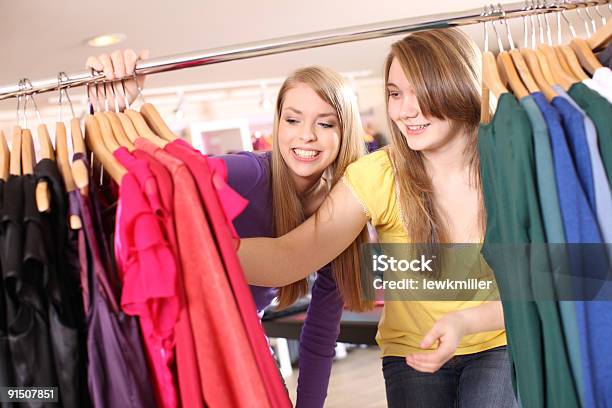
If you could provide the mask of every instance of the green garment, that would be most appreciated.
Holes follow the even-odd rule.
[[[562,217],[558,199],[553,159],[547,124],[532,96],[528,95],[519,101],[527,114],[532,126],[538,193],[547,243],[563,244],[566,242]],[[559,308],[564,336],[573,376],[580,396],[582,394],[582,370],[580,352],[580,341],[574,302],[568,301],[559,301]],[[548,247],[551,266],[559,281],[555,282],[557,289],[561,284],[560,293],[570,293],[567,285],[571,283],[567,278],[563,283],[560,280],[571,276],[567,270],[570,264],[568,255],[563,245],[552,245]]]
[[[535,161],[531,126],[525,111],[511,94],[507,93],[500,97],[497,110],[491,123],[479,127],[478,145],[481,161],[481,172],[487,217],[487,227],[483,249],[483,254],[495,273],[503,302],[509,347],[515,371],[517,389],[523,407],[578,407],[579,399],[572,376],[563,335],[557,303],[548,299],[555,299],[555,287],[550,270],[548,254],[540,244],[533,251],[527,243],[542,244],[546,242],[537,193]],[[526,300],[534,294],[536,288],[538,295],[534,301]],[[497,244],[509,244],[504,251]]]
[[[605,98],[581,83],[576,83],[569,89],[568,93],[575,102],[584,110],[594,123],[597,130],[599,148],[602,160],[607,174],[608,181],[612,187],[612,127],[611,123],[612,117],[612,104]]]

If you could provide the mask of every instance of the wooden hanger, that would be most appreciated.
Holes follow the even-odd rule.
[[[509,51],[509,53],[520,76],[529,93],[539,92],[540,90],[531,73],[523,56],[519,50],[515,48]]]
[[[84,141],[79,119],[75,117],[75,118],[71,119],[71,137],[73,149],[74,153],[81,153],[85,155],[87,154]]]
[[[612,19],[606,23],[606,25],[600,28],[587,40],[589,48],[592,50],[596,50],[601,47],[606,46],[606,44],[612,40]]]
[[[142,115],[145,119],[148,124],[159,136],[168,141],[172,141],[177,139],[177,137],[171,130],[167,125],[157,110],[152,104],[148,103],[144,103],[141,107],[140,111]]]
[[[134,126],[139,136],[149,140],[157,146],[162,148],[168,143],[166,140],[162,139],[151,130],[147,124],[142,114],[132,109],[126,109],[124,112],[130,119]]]
[[[551,74],[553,78],[553,84],[560,85],[563,89],[567,91],[576,81],[576,79],[570,76],[564,71],[556,53],[555,52],[552,47],[547,44],[540,44],[538,48],[542,53],[547,62],[546,66],[550,69]]]
[[[53,145],[50,138],[47,126],[44,124],[40,124],[37,128],[37,133],[41,150],[41,154],[42,158],[50,159],[51,160],[55,160],[55,154],[54,150]]]
[[[10,175],[14,175],[18,176],[21,175],[21,132],[22,130],[20,126],[14,126],[12,132],[11,142],[10,163],[10,167],[9,171]]]
[[[505,85],[509,84],[510,88],[514,94],[519,100],[527,96],[529,93],[519,77],[510,55],[507,51],[501,51],[497,56],[497,63],[499,70],[500,77]]]
[[[106,146],[100,125],[100,123],[105,123],[109,127],[108,123],[104,117],[101,121],[91,115],[87,115],[85,119],[85,141],[87,145],[104,167],[111,177],[116,183],[120,184],[122,178],[127,172],[125,168],[121,166]],[[108,133],[109,128],[105,129]]]
[[[22,129],[21,136],[21,142],[22,144],[21,149],[22,171],[24,175],[32,175],[34,172],[34,165],[35,161],[33,140],[30,129]]]
[[[546,79],[542,70],[540,66],[540,60],[538,57],[537,51],[527,48],[521,49],[521,54],[524,56],[529,68],[529,69],[542,92],[544,94],[548,101],[550,101],[558,95],[552,88],[550,84]]]
[[[561,66],[563,71],[569,76],[572,78],[574,83],[579,81],[578,79],[570,67],[564,55],[560,45],[554,45],[556,46],[552,46],[552,48],[556,55],[557,59]]]
[[[40,123],[37,128],[37,133],[41,150],[41,157],[44,159],[55,160],[55,154],[46,124]],[[36,191],[37,203],[39,212],[46,212],[50,210],[50,203],[51,197],[47,181],[41,179],[37,184]]]
[[[32,135],[30,129],[23,129],[21,135],[22,170],[24,175],[34,175],[35,156],[34,145]],[[39,212],[47,212],[50,208],[50,194],[47,181],[41,181],[37,183],[35,191],[35,198],[37,206]]]
[[[82,160],[72,161],[71,170],[72,176],[76,187],[80,189],[83,195],[87,190],[89,182],[89,170]],[[78,118],[73,118],[71,121],[71,136],[74,153],[80,153],[87,156],[87,153],[82,133],[80,126],[80,122]]]
[[[602,68],[602,65],[592,51],[587,41],[581,38],[575,38],[570,42],[570,46],[575,53],[582,67],[584,67],[592,76],[598,68]]]
[[[483,73],[482,77],[483,85],[482,83],[483,94],[481,101],[481,123],[488,123],[490,120],[489,91],[493,93],[496,98],[499,99],[501,95],[508,92],[507,88],[504,85],[500,77],[494,55],[489,51],[485,51],[482,56],[483,60]]]
[[[0,130],[0,179],[4,181],[8,180],[10,161],[10,153],[6,139],[3,131]]]
[[[130,140],[127,135],[122,122],[119,118],[116,113],[112,112],[104,112],[104,114],[108,120],[115,138],[119,145],[127,148],[131,153],[135,148],[134,144]]]
[[[104,113],[100,112],[94,113],[94,117],[98,123],[103,142],[107,149],[107,151],[111,153],[120,148],[121,146],[116,140],[111,127],[110,123]]]
[[[70,162],[67,141],[67,135],[66,128],[63,122],[56,122],[56,150],[58,162],[58,167],[63,178],[66,190],[68,193],[75,190],[76,186],[73,177],[70,166]]]
[[[579,82],[589,78],[580,64],[577,57],[575,53],[570,46],[565,44],[558,47],[568,65],[570,70]]]
[[[126,114],[122,112],[115,113],[116,114],[121,123],[126,135],[130,142],[134,143],[139,136],[134,125],[130,119]]]
[[[63,178],[66,191],[69,193],[76,189],[76,185],[70,163],[67,138],[67,133],[66,128],[63,122],[56,122],[56,148],[58,168]],[[77,230],[82,228],[82,219],[77,215],[71,215],[68,220],[70,228],[73,230]],[[74,128],[71,122],[71,132],[74,133]]]

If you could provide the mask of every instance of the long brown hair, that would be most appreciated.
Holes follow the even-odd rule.
[[[468,138],[465,155],[470,171],[471,180],[476,187],[480,189],[479,157],[477,149],[477,132],[480,116],[480,61],[476,47],[470,38],[457,29],[440,29],[414,33],[393,44],[385,63],[385,89],[387,89],[390,66],[396,58],[407,78],[414,88],[422,115],[449,120],[454,128],[464,130]],[[396,124],[388,116],[388,124],[394,145],[388,151],[395,173],[399,195],[399,203],[403,214],[408,214],[409,218],[402,216],[402,221],[412,242],[424,244],[449,243],[448,229],[444,220],[434,204],[433,188],[424,164],[422,152],[412,150]],[[480,231],[484,235],[485,217],[484,205],[481,199],[479,214]],[[388,109],[388,96],[385,102]]]
[[[274,228],[276,236],[284,235],[304,222],[305,218],[302,203],[290,175],[289,169],[278,148],[278,130],[285,94],[297,84],[306,84],[323,100],[333,107],[340,123],[341,139],[338,155],[331,165],[327,168],[325,176],[329,183],[330,189],[340,180],[347,166],[366,153],[361,122],[356,97],[342,76],[332,70],[317,66],[310,66],[296,71],[285,80],[280,89],[276,103],[273,134],[272,169],[272,192]],[[371,307],[371,303],[364,300],[361,289],[359,247],[367,235],[365,227],[362,233],[345,251],[332,261],[332,270],[340,293],[349,309],[357,311],[361,311]],[[308,280],[304,279],[278,289],[279,308],[287,307],[306,294],[308,289]]]

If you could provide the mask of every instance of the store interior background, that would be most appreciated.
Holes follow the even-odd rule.
[[[32,0],[3,2],[0,20],[1,86],[16,84],[22,77],[36,80],[54,77],[61,71],[68,73],[81,72],[88,56],[109,52],[119,48],[148,49],[154,58],[345,27],[482,8],[486,4],[479,0],[443,0],[424,2],[388,0],[312,0],[301,2],[273,0],[226,2],[191,0],[171,2],[134,0],[97,2]],[[390,44],[402,37],[396,36],[282,54],[152,75],[147,80],[143,97],[156,106],[164,118],[176,132],[206,153],[225,153],[230,150],[252,150],[252,139],[271,134],[276,94],[284,78],[296,68],[316,64],[330,67],[345,75],[357,93],[363,121],[370,133],[377,131],[386,135],[382,67]],[[361,407],[385,407],[384,388],[378,350],[371,347],[353,349],[346,357],[335,362],[326,407],[344,407],[350,401],[358,400]],[[58,119],[58,92],[51,92],[35,96],[42,119],[51,128]],[[16,99],[0,100],[0,128],[7,136],[17,122]],[[87,39],[107,33],[124,33],[125,42],[110,47],[96,48],[87,45]],[[83,115],[87,106],[84,87],[69,90],[77,115]],[[510,23],[515,44],[523,44],[523,21],[514,18]],[[462,28],[483,48],[483,24],[478,24]],[[584,22],[573,11],[567,13],[579,36],[585,36]],[[297,369],[285,380],[294,399],[297,380]],[[34,127],[38,123],[30,102],[27,121]],[[490,49],[497,50],[497,40],[489,27]],[[64,100],[63,121],[70,118],[70,110]],[[556,18],[550,19],[556,41]],[[498,25],[498,31],[504,34],[504,45],[508,46],[503,28]],[[571,38],[564,24],[563,37]],[[602,7],[602,12],[610,19],[610,12]]]

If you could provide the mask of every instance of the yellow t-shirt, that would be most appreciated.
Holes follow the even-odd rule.
[[[395,185],[395,176],[391,162],[386,150],[380,150],[363,157],[349,165],[344,175],[343,180],[363,206],[364,211],[377,231],[380,243],[410,243],[402,222],[400,208]],[[485,301],[391,301],[385,303],[376,338],[384,356],[403,356],[424,350],[419,347],[420,342],[436,321],[446,314],[458,310],[478,306]],[[455,355],[470,354],[501,346],[507,344],[505,329],[468,335],[463,338],[457,348]],[[486,264],[482,258],[482,263]]]

